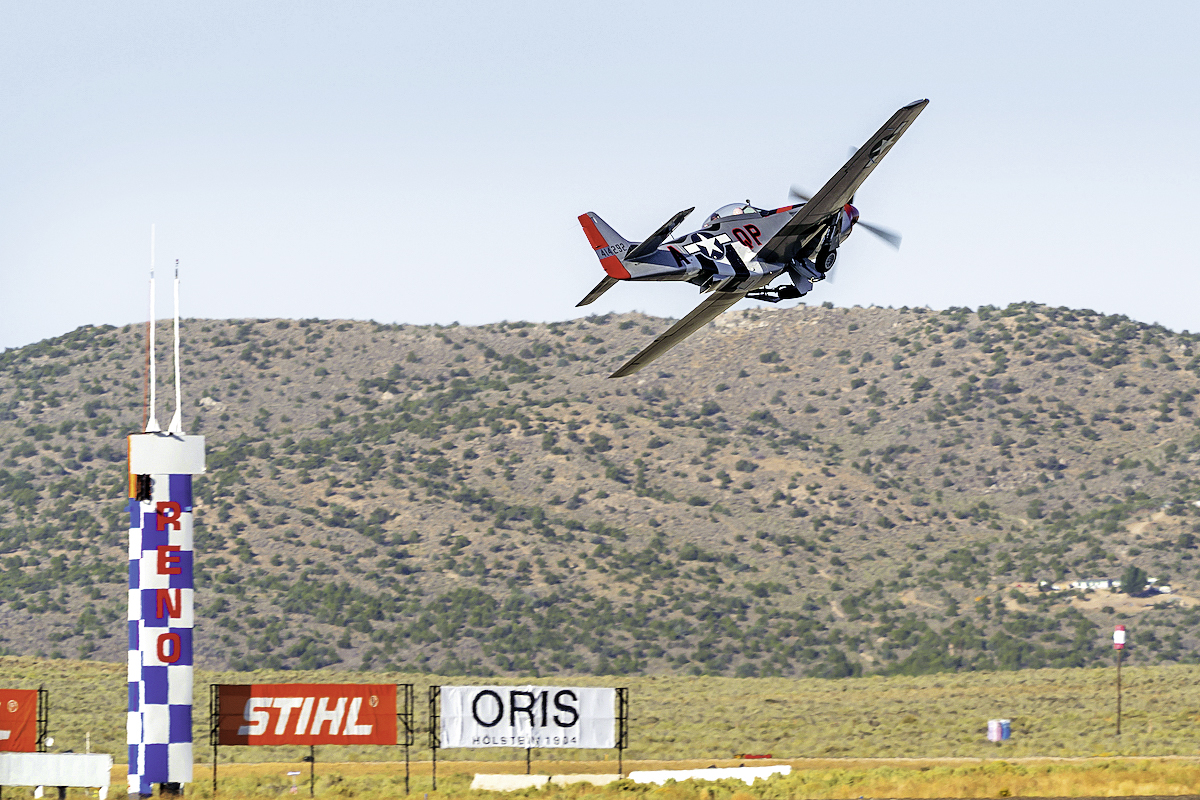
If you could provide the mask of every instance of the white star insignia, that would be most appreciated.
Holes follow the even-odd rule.
[[[730,236],[722,233],[714,237],[705,235],[700,241],[684,246],[684,252],[691,254],[701,254],[713,260],[719,260],[724,258],[724,246],[732,241]]]
[[[893,133],[880,140],[872,150],[868,164],[876,164],[887,150],[893,143],[899,134]]]

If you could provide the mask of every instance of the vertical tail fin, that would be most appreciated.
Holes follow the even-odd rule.
[[[624,255],[634,244],[622,237],[596,214],[589,212],[579,216],[579,221],[605,272],[613,279],[630,279],[630,274],[621,261]]]

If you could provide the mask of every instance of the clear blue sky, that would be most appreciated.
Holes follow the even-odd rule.
[[[1200,329],[1197,241],[1200,109],[1200,6],[1192,3],[656,3],[132,2],[5,3],[0,11],[0,348],[19,346],[87,324],[145,320],[150,223],[157,223],[159,266],[182,259],[185,316],[354,318],[417,323],[565,319],[602,274],[575,219],[594,210],[630,239],[640,239],[677,210],[696,205],[692,223],[727,201],[782,205],[792,182],[815,189],[900,105],[924,96],[932,103],[864,186],[857,201],[865,219],[900,230],[906,238],[898,254],[861,232],[843,248],[837,283],[818,286],[807,302],[947,307],[1029,300],[1120,313],[1182,329]],[[589,309],[682,315],[699,300],[694,286],[624,284]],[[159,308],[169,313],[169,287],[163,284]]]

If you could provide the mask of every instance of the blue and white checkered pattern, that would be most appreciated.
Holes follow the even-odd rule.
[[[129,793],[152,794],[153,783],[191,782],[193,769],[192,736],[193,671],[193,524],[191,475],[153,475],[151,501],[130,500],[129,640],[127,741],[129,746]],[[178,515],[172,505],[159,514],[160,503],[178,503]]]

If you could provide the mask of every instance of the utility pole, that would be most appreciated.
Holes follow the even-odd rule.
[[[1121,733],[1121,669],[1123,653],[1126,641],[1126,629],[1124,625],[1116,625],[1113,636],[1114,648],[1116,652],[1117,660],[1117,704],[1116,733],[1119,737]]]

